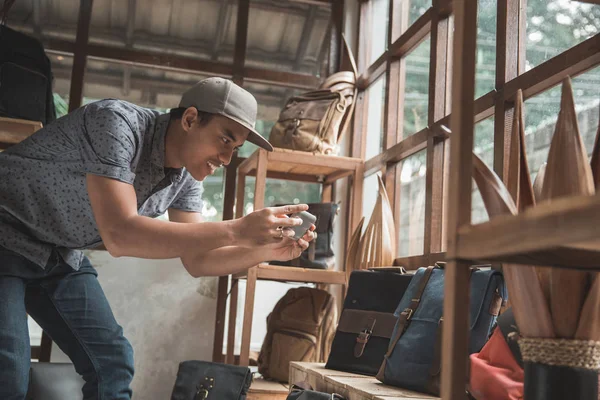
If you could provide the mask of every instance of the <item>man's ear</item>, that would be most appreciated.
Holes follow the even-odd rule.
[[[198,117],[198,112],[196,108],[194,107],[188,107],[184,112],[181,119],[181,123],[182,127],[185,132],[188,132],[196,121]]]

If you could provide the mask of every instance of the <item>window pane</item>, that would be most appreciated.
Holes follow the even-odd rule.
[[[401,9],[397,13],[399,20],[394,22],[401,24],[399,29],[393,29],[393,32],[398,32],[392,38],[392,42],[399,38],[402,33],[430,8],[432,4],[432,0],[404,0],[397,2],[397,6]],[[408,22],[406,20],[408,12]]]
[[[398,257],[403,257],[423,254],[424,248],[424,236],[426,181],[426,151],[424,150],[414,155],[409,157],[398,164],[396,170],[400,175],[400,225],[397,229],[398,235],[398,244],[397,249]]]
[[[384,53],[387,47],[387,37],[389,18],[389,0],[371,0],[370,3],[371,8],[370,23],[370,40],[367,41],[368,55],[367,66],[371,64]]]
[[[492,117],[479,122],[475,125],[474,138],[474,153],[480,157],[489,168],[493,170],[494,150],[494,118]],[[471,207],[472,211],[471,219],[473,225],[479,223],[489,220],[488,215],[482,200],[480,192],[474,181],[472,182],[472,203]]]
[[[476,63],[476,84],[475,99],[495,89],[496,40],[497,12],[497,0],[478,0],[478,15],[477,38]]]
[[[54,100],[57,118],[63,116],[68,113],[68,108],[73,60],[73,56],[69,54],[47,52],[49,58],[51,62],[52,71],[54,79],[53,84]]]
[[[15,1],[15,2],[8,15],[7,25],[12,28],[37,37],[61,39],[74,42],[75,40],[80,1],[78,0],[64,0],[59,1],[38,1],[40,8],[34,7],[35,1]]]
[[[367,90],[368,101],[367,110],[367,135],[365,155],[365,159],[367,160],[381,153],[383,149],[383,131],[384,123],[383,125],[385,98],[385,84],[386,82],[385,75],[383,75],[373,83]]]
[[[263,0],[251,0],[250,5],[246,60],[246,66],[257,67],[274,70],[292,71],[319,76],[327,61],[327,54],[329,49],[328,32],[331,15],[331,6],[325,3],[319,4],[315,2],[307,3],[288,0],[269,1]]]
[[[553,88],[526,100],[524,107],[526,146],[530,171],[533,180],[536,176],[540,166],[547,161],[550,144],[553,136],[560,107],[561,84]],[[572,84],[579,128],[583,141],[589,155],[592,150],[598,126],[600,95],[600,66],[572,79]]]
[[[530,69],[600,32],[600,5],[589,4],[576,1],[560,0],[527,0],[527,28],[526,51],[526,61],[527,69]]]
[[[265,191],[265,196],[264,203],[265,207],[273,206],[277,204],[286,204],[315,203],[321,201],[321,185],[316,183],[299,182],[287,180],[267,179]],[[256,177],[246,177],[245,194],[244,215],[254,211],[254,194]]]
[[[102,0],[94,0],[89,41],[93,43],[123,48],[131,48],[153,53],[178,55],[193,58],[232,63],[237,15],[237,1],[202,0],[181,2],[175,1],[155,1],[143,8],[141,2]]]
[[[406,85],[404,103],[403,137],[405,138],[425,128],[428,123],[428,98],[429,86],[430,44],[430,39],[429,37],[410,53],[406,57]]]

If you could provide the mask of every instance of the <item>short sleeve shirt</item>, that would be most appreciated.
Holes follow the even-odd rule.
[[[203,204],[201,199],[202,183],[194,179],[185,168],[165,168],[165,139],[170,114],[163,114],[122,101],[109,99],[91,103],[51,123],[20,143],[0,153],[0,245],[22,255],[44,268],[54,248],[73,269],[79,268],[83,259],[82,249],[95,247],[102,243],[92,211],[86,187],[86,174],[93,174],[118,180],[133,186],[137,196],[138,215],[154,217],[164,214],[169,207],[192,212],[201,212]]]

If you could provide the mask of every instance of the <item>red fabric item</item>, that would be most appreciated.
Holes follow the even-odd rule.
[[[471,367],[470,372],[470,381],[471,395],[478,400],[522,400],[524,396],[524,371],[516,361],[499,328],[496,328],[490,339],[479,353],[475,353],[470,356]]]

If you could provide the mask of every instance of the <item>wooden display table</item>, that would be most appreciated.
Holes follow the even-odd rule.
[[[383,384],[373,377],[351,373],[325,369],[324,364],[320,363],[290,362],[290,383],[306,381],[316,390],[328,393],[337,393],[343,396],[348,400],[403,400],[426,399],[440,399],[436,397],[426,394],[420,393]]]

